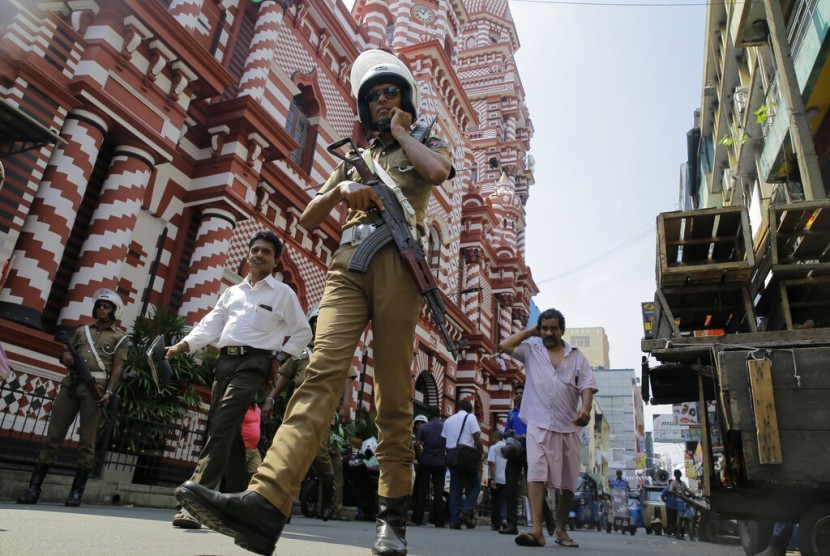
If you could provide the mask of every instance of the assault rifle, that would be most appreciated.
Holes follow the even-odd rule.
[[[383,211],[374,210],[382,220],[382,224],[359,245],[349,263],[349,270],[361,273],[367,273],[369,263],[377,251],[390,241],[394,242],[401,258],[424,299],[436,325],[448,349],[454,358],[458,358],[458,349],[467,346],[467,341],[456,342],[451,338],[444,322],[446,310],[433,275],[429,267],[421,244],[412,236],[401,205],[391,190],[378,179],[365,162],[351,138],[345,138],[331,144],[326,148],[332,155],[353,166],[358,173],[362,183],[373,188],[385,207]],[[343,156],[337,151],[347,144],[351,147],[350,156]]]
[[[70,337],[66,331],[62,330],[54,339],[63,344],[73,359],[73,368],[75,372],[93,396],[106,419],[107,417],[105,408],[101,404],[102,395],[96,381],[92,376],[88,365],[85,359],[75,350]]]

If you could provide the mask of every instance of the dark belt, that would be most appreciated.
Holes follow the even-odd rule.
[[[234,356],[240,356],[258,354],[267,354],[272,355],[275,351],[266,349],[255,348],[247,346],[227,346],[220,348],[221,355]]]

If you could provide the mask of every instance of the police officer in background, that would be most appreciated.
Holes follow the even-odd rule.
[[[304,475],[327,431],[360,337],[371,319],[374,341],[374,391],[380,442],[376,450],[380,466],[376,536],[372,554],[402,556],[408,554],[405,537],[414,453],[410,446],[412,417],[411,372],[415,331],[423,301],[393,242],[386,245],[373,256],[365,275],[347,269],[358,244],[375,230],[380,218],[372,209],[385,209],[374,189],[362,183],[350,164],[338,167],[303,212],[299,222],[307,231],[319,226],[341,202],[349,206],[339,247],[332,258],[319,311],[315,349],[306,371],[307,378],[295,392],[266,457],[244,493],[223,495],[187,482],[175,491],[178,500],[208,521],[214,530],[233,537],[238,545],[261,554],[271,554],[281,534]],[[409,134],[420,106],[420,88],[408,68],[394,55],[378,50],[367,50],[352,64],[351,81],[361,123],[374,137],[366,151],[377,171],[387,174],[398,185],[417,225],[422,225],[433,188],[453,176],[447,145],[433,136],[422,142]]]
[[[66,506],[76,507],[81,505],[82,496],[93,464],[96,438],[102,409],[108,404],[119,381],[128,350],[127,335],[115,326],[123,308],[123,302],[117,293],[108,289],[101,289],[95,293],[92,315],[96,322],[77,328],[69,344],[86,363],[97,387],[84,383],[68,346],[61,354],[60,361],[69,371],[61,382],[59,393],[53,403],[48,427],[46,444],[41,451],[28,488],[23,496],[17,499],[18,504],[36,504],[39,498],[43,481],[74,419],[80,413],[79,439],[77,450],[77,469],[69,495],[65,502]]]

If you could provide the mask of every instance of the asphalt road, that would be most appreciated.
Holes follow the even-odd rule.
[[[52,504],[22,506],[9,502],[0,502],[0,555],[77,556],[173,556],[236,555],[251,554],[234,545],[232,539],[209,530],[181,530],[171,527],[171,510],[110,506],[84,506],[72,509]],[[675,540],[646,534],[641,528],[635,536],[591,531],[575,531],[570,534],[580,545],[579,550],[555,545],[549,537],[547,546],[541,549],[518,547],[511,536],[500,535],[483,525],[471,530],[437,529],[431,526],[409,527],[407,535],[410,556],[503,556],[537,554],[631,556],[743,556],[743,550],[737,546]],[[374,522],[325,522],[294,515],[291,523],[287,525],[277,546],[276,556],[368,556],[374,537]]]

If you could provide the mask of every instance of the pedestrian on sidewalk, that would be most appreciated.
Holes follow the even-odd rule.
[[[167,349],[166,358],[170,359],[182,353],[194,352],[218,337],[219,354],[212,386],[208,436],[190,481],[217,490],[223,482],[226,490],[233,492],[243,489],[247,483],[244,445],[241,433],[241,427],[245,413],[266,380],[273,358],[282,363],[299,354],[311,338],[311,331],[296,295],[290,287],[279,281],[272,275],[282,250],[282,243],[272,231],[263,230],[254,234],[249,242],[248,259],[251,271],[242,282],[225,290],[212,310],[180,341]],[[184,508],[173,517],[173,526],[185,528],[198,528],[202,525]]]
[[[493,434],[493,440],[496,442],[490,446],[488,452],[488,474],[489,478],[488,485],[490,490],[491,508],[491,529],[498,531],[506,517],[505,513],[506,507],[504,494],[505,490],[505,471],[507,463],[507,459],[502,455],[502,448],[506,445],[501,431],[495,430]]]
[[[481,487],[480,469],[481,457],[474,466],[469,468],[453,464],[453,452],[457,453],[462,446],[474,448],[483,454],[483,449],[480,438],[480,428],[476,416],[472,414],[473,407],[469,400],[464,400],[458,403],[458,411],[445,422],[442,431],[442,435],[445,439],[448,456],[448,465],[450,472],[450,497],[449,501],[450,521],[450,529],[461,529],[460,523],[464,523],[468,529],[475,528],[476,524],[474,513]]]
[[[522,531],[514,540],[521,546],[543,546],[547,543],[542,530],[545,487],[556,489],[560,492],[554,540],[559,546],[578,547],[577,543],[569,536],[566,527],[576,488],[581,460],[580,428],[590,423],[593,396],[597,389],[592,369],[586,357],[576,348],[561,339],[565,329],[565,318],[558,310],[548,309],[540,315],[536,324],[524,331],[514,334],[499,344],[499,349],[525,365],[527,378],[525,395],[522,401],[520,417],[527,425],[528,495],[530,499],[533,522],[532,531]],[[542,344],[526,342],[532,337],[542,337]]]
[[[432,498],[432,504],[429,514],[431,523],[440,528],[446,527],[444,512],[444,489],[446,470],[446,441],[442,434],[444,424],[441,420],[439,406],[432,405],[427,408],[427,414],[428,422],[420,426],[416,436],[416,452],[418,456],[418,474],[413,495],[413,501],[412,522],[416,525],[423,525],[427,497],[431,486]]]

